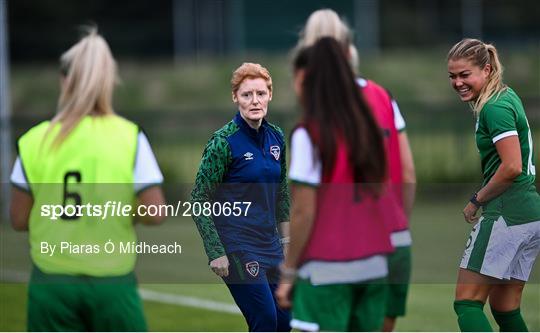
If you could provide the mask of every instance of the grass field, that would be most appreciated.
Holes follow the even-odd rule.
[[[401,331],[454,331],[458,329],[452,307],[454,284],[458,263],[470,227],[463,222],[460,213],[463,200],[452,196],[434,201],[433,197],[443,198],[445,194],[441,185],[419,188],[420,200],[415,210],[412,227],[414,241],[413,252],[413,275],[408,304],[408,316],[398,321],[397,329]],[[141,288],[171,295],[179,295],[229,304],[233,301],[226,288],[207,268],[201,242],[192,221],[188,219],[170,219],[162,226],[155,228],[137,227],[140,239],[150,242],[167,244],[175,240],[182,244],[182,255],[140,255],[137,270]],[[20,331],[25,329],[26,284],[8,282],[15,271],[27,276],[30,265],[27,248],[26,234],[14,233],[5,223],[0,226],[1,264],[0,276],[3,281],[0,285],[0,331]],[[196,307],[175,305],[152,301],[145,301],[144,306],[150,330],[155,331],[245,331],[247,328],[241,315],[201,309]],[[531,331],[540,331],[540,268],[537,264],[524,293],[522,309]],[[446,189],[451,188],[447,183]]]

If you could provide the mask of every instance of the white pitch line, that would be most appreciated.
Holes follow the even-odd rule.
[[[165,304],[185,306],[219,312],[233,314],[241,314],[241,312],[237,306],[229,303],[213,301],[195,297],[184,296],[179,294],[175,294],[160,292],[139,288],[139,292],[143,300],[156,302]],[[5,269],[1,270],[0,275],[1,281],[20,283],[27,283],[29,279],[29,273],[21,271]]]
[[[144,300],[168,304],[185,306],[226,313],[235,314],[241,314],[241,312],[237,306],[229,303],[213,301],[195,297],[183,296],[182,295],[159,292],[140,288],[139,292]]]

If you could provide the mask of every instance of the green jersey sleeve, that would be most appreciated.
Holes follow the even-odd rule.
[[[511,106],[506,103],[502,103],[488,103],[482,111],[485,123],[493,143],[494,143],[503,138],[514,135],[518,135],[516,124],[517,122],[517,115],[515,110]]]
[[[194,187],[191,194],[191,202],[212,202],[214,195],[216,189],[222,181],[232,160],[230,148],[226,139],[222,136],[218,135],[214,135],[209,141],[205,148],[197,175]],[[192,215],[204,244],[205,251],[210,261],[225,255],[225,250],[211,216],[198,216]]]
[[[278,195],[278,199],[276,217],[277,223],[290,221],[289,213],[290,209],[290,194],[287,179],[287,173],[286,150],[286,144],[284,139],[283,150],[281,160],[281,174],[279,191]],[[280,132],[282,135],[284,133]]]

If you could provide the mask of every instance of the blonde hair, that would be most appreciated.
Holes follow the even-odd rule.
[[[507,88],[503,81],[503,68],[500,62],[496,48],[491,44],[487,44],[477,39],[463,39],[452,47],[449,52],[447,57],[447,61],[452,60],[465,59],[472,62],[476,66],[482,69],[488,64],[492,67],[486,83],[482,88],[477,99],[470,103],[472,109],[476,116],[477,116],[487,102],[494,96],[499,94]]]
[[[59,146],[83,118],[88,115],[100,116],[113,114],[112,101],[113,89],[118,80],[117,73],[117,66],[107,43],[97,32],[97,27],[85,27],[86,34],[81,40],[62,55],[60,59],[63,80],[61,92],[58,103],[58,112],[53,118],[48,129],[47,134],[59,123],[61,127],[53,142],[53,147]]]
[[[309,17],[303,29],[300,33],[300,37],[293,53],[297,54],[304,48],[314,45],[317,41],[323,37],[331,37],[338,41],[341,46],[343,47],[344,51],[349,53],[349,62],[356,75],[358,64],[358,53],[352,42],[352,34],[351,30],[345,21],[339,17],[337,13],[331,9],[321,9],[313,12]]]
[[[353,44],[350,44],[349,47],[349,62],[355,75],[358,75],[359,61],[359,57],[357,49]]]
[[[268,70],[264,67],[259,64],[251,63],[244,63],[234,71],[232,75],[231,82],[232,94],[234,98],[234,96],[242,82],[247,78],[252,79],[261,78],[265,80],[268,89],[272,93],[272,79]]]
[[[300,48],[312,46],[314,44],[322,37],[331,37],[335,39],[344,46],[348,46],[351,41],[350,30],[344,21],[342,21],[336,12],[330,9],[321,9],[312,13],[308,19],[304,28],[301,32],[299,41],[297,47]]]

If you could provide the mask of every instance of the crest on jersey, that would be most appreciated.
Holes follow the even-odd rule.
[[[259,273],[259,263],[256,261],[252,261],[245,264],[246,269],[249,274],[254,277],[257,277]]]
[[[280,154],[280,147],[278,146],[271,146],[270,148],[270,152],[274,157],[277,160],[279,160]]]

